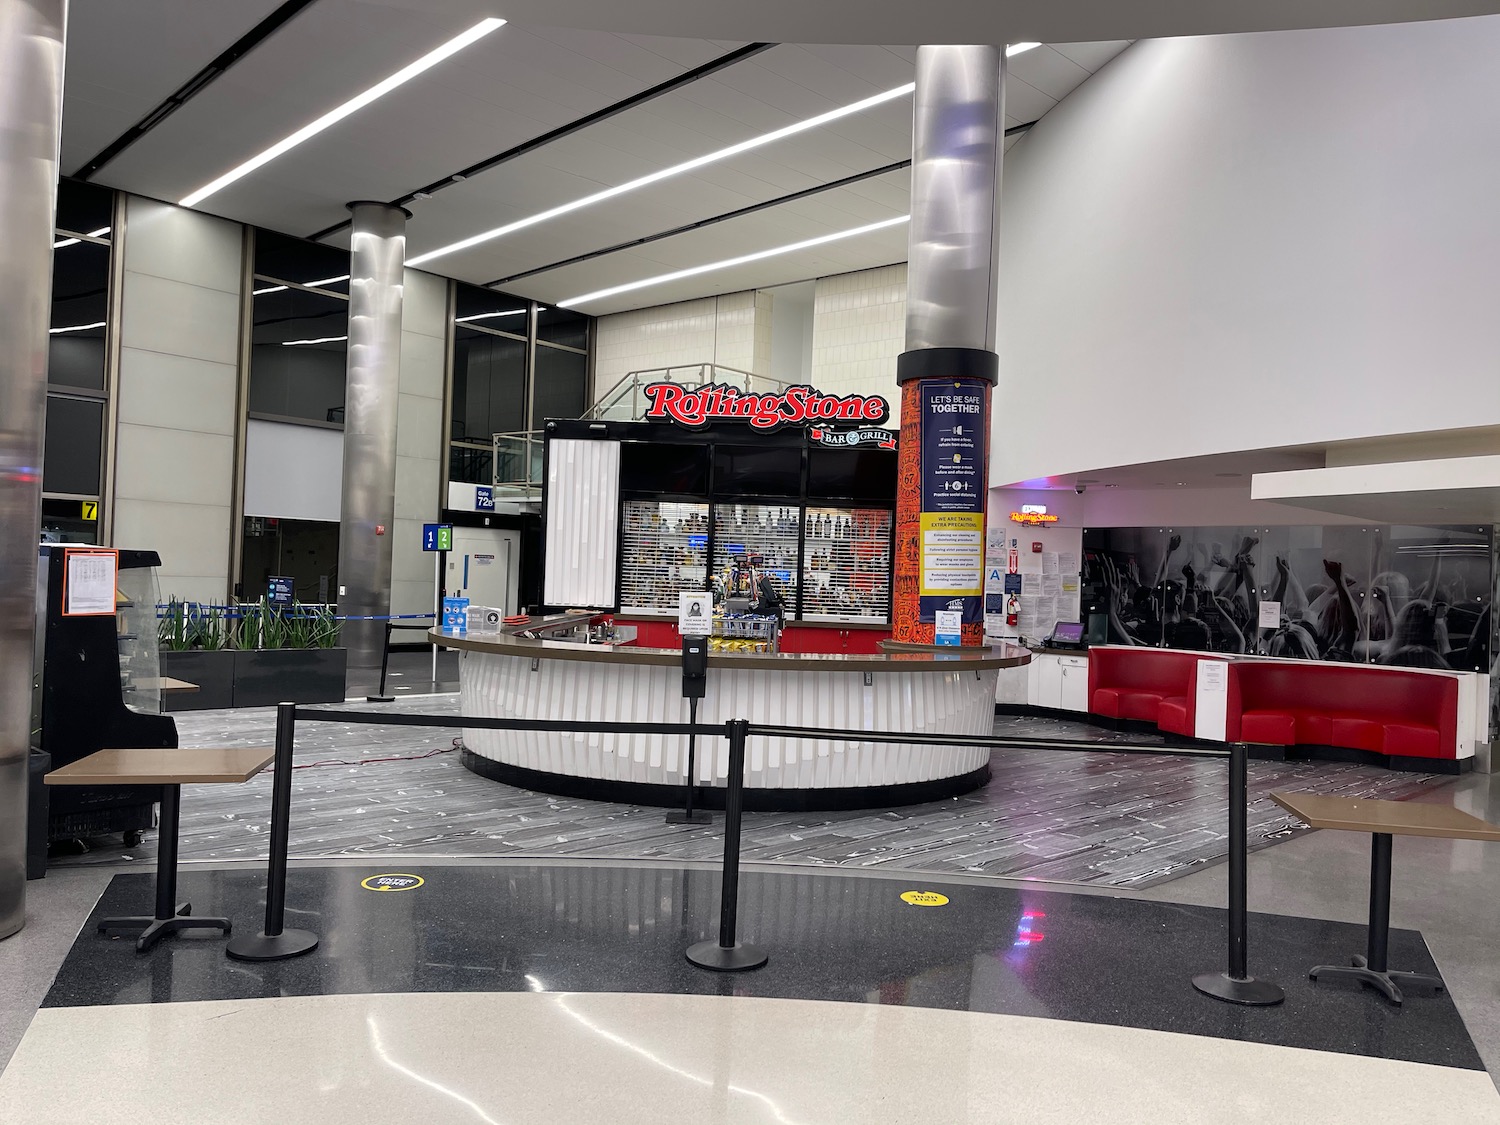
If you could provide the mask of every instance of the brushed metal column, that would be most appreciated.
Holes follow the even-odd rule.
[[[0,469],[0,939],[22,928],[25,910],[28,763],[36,613],[36,578],[51,291],[52,251],[60,137],[66,0],[0,0]]]
[[[931,644],[935,638],[930,597],[925,612],[921,595],[924,419],[920,407],[923,382],[984,384],[982,486],[974,499],[979,513],[980,588],[976,597],[964,597],[963,645],[983,643],[983,517],[988,488],[989,387],[997,380],[997,295],[999,260],[999,203],[1004,126],[1005,53],[1001,45],[927,45],[918,47],[914,101],[911,219],[909,226],[906,349],[898,359],[897,380],[902,389],[900,458],[893,599],[893,639],[907,643]]]
[[[405,210],[381,202],[351,203],[353,218],[339,557],[339,614],[347,616],[386,615],[390,608],[398,404],[405,252]],[[385,627],[378,621],[345,621],[340,633],[351,670],[380,667]]]

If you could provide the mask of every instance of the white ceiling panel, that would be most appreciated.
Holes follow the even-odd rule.
[[[74,0],[69,6],[61,167],[70,174],[149,113],[153,108],[274,10],[281,0],[196,0],[191,4],[178,0]]]
[[[1024,82],[1055,100],[1060,100],[1090,76],[1089,70],[1048,46],[1043,45],[1008,59],[1009,75]]]
[[[1115,57],[1129,45],[1130,40],[1113,40],[1113,41],[1082,43],[1061,43],[1052,45],[1055,50],[1092,73],[1096,72],[1104,65]]]

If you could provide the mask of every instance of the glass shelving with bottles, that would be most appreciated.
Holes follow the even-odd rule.
[[[709,527],[709,506],[704,504],[645,501],[628,501],[624,504],[619,598],[621,612],[643,614],[677,613],[679,592],[698,591],[708,589],[707,546]]]
[[[892,529],[893,513],[888,510],[809,507],[806,511],[802,619],[810,621],[848,622],[885,622],[889,620]]]
[[[713,570],[715,575],[722,575],[738,554],[759,555],[763,560],[761,569],[774,583],[790,618],[795,610],[798,584],[798,546],[801,512],[797,505],[767,505],[720,503],[714,506]]]

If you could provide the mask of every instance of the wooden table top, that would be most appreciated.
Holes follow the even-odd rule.
[[[103,749],[48,773],[43,780],[50,785],[89,785],[239,783],[247,781],[266,767],[274,758],[274,749],[270,747],[234,748],[161,748]]]
[[[1275,792],[1270,795],[1275,802],[1314,828],[1445,838],[1500,841],[1500,827],[1449,806],[1414,802],[1348,798],[1297,792]]]
[[[161,677],[157,682],[158,690],[162,693],[194,693],[200,690],[199,685],[194,683],[171,677]]]

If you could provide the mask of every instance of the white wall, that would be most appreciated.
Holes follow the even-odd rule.
[[[1500,209],[1493,206],[1500,159],[1500,102],[1494,91],[1494,60],[1500,56],[1500,17],[1386,26],[1137,42],[1065,100],[1006,155],[1004,185],[1000,351],[1002,390],[991,478],[996,484],[1103,467],[1224,452],[1500,423],[1500,316]]]
[[[228,594],[231,517],[233,500],[242,249],[241,228],[235,223],[132,195],[126,203],[126,227],[116,244],[123,256],[123,293],[119,327],[121,344],[115,460],[113,546],[155,550],[162,557],[161,586],[163,596],[218,601]]]
[[[602,396],[624,375],[633,371],[710,362],[758,374],[771,375],[772,298],[764,292],[746,291],[603,316],[597,319],[595,341],[595,393]]]
[[[1221,488],[1140,489],[1089,487],[1082,495],[1066,490],[991,488],[989,506],[991,527],[1003,521],[1010,527],[1020,527],[1007,521],[1009,511],[1018,511],[1023,504],[1043,504],[1060,517],[1059,526],[1091,528],[1160,526],[1165,527],[1226,526],[1290,526],[1370,523],[1356,518],[1251,499],[1249,481],[1240,486]]]
[[[899,395],[895,379],[896,359],[905,348],[905,324],[907,268],[905,263],[817,279],[814,309],[811,375],[813,386],[827,393],[881,395],[890,403],[893,420],[899,416]]]
[[[340,430],[252,419],[247,422],[244,515],[322,521],[336,523],[340,522],[343,461],[343,435]]]
[[[816,282],[809,281],[774,287],[760,292],[771,299],[771,355],[769,375],[788,384],[811,383],[814,310]]]
[[[398,407],[394,537],[392,545],[391,614],[431,612],[433,603],[433,564],[431,556],[421,551],[421,524],[438,520],[446,478],[442,459],[444,371],[448,311],[446,278],[408,268],[405,272],[402,323],[402,345]]]

